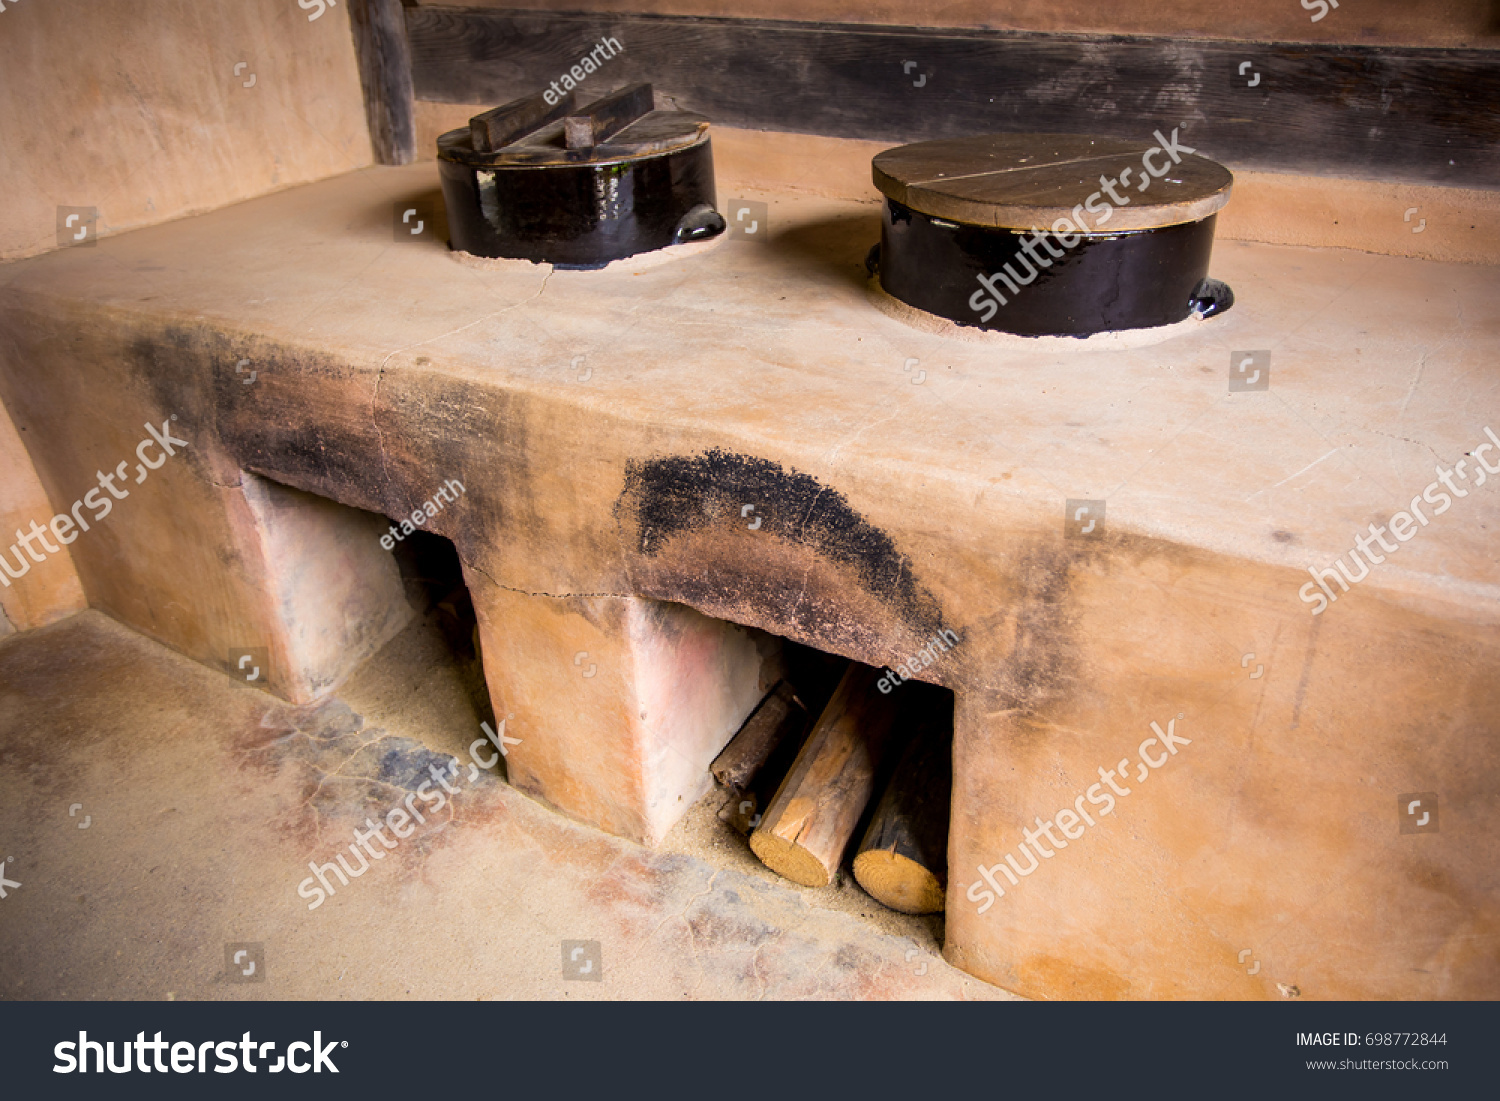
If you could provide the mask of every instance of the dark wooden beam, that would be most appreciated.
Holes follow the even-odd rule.
[[[411,163],[416,156],[412,57],[406,31],[406,17],[401,0],[348,0],[351,24],[364,92],[367,120],[377,163],[399,165]]]
[[[1500,52],[1490,50],[1258,43],[1214,40],[1047,34],[664,16],[527,12],[512,10],[422,6],[407,10],[416,96],[428,101],[495,104],[546,88],[607,34],[623,47],[595,76],[601,88],[649,80],[676,105],[726,125],[902,143],[988,132],[1055,131],[1150,141],[1179,127],[1182,142],[1231,167],[1492,188],[1500,184]]]

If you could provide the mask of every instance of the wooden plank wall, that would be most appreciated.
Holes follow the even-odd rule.
[[[710,18],[419,6],[405,8],[416,99],[492,105],[545,89],[608,35],[624,47],[589,84],[600,90],[646,79],[675,103],[729,126],[898,142],[998,131],[1061,131],[1146,140],[1179,126],[1184,143],[1235,168],[1486,188],[1500,188],[1500,51],[1028,33]]]

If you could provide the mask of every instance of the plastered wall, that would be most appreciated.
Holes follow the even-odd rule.
[[[114,0],[15,0],[0,10],[0,175],[6,202],[0,205],[0,260],[29,256],[58,246],[58,206],[98,209],[97,231],[105,235],[206,210],[371,164],[372,159],[346,6],[302,9],[295,0],[153,0],[143,3]]]
[[[78,576],[66,546],[58,545],[58,553],[50,554],[38,549],[44,561],[37,563],[22,549],[19,563],[14,543],[21,531],[29,531],[33,522],[44,528],[54,514],[10,416],[0,407],[0,555],[4,555],[12,572],[26,571],[18,578],[11,578],[8,573],[0,574],[0,636],[50,623],[82,609],[86,604]]]
[[[0,246],[0,285],[10,278],[3,262],[56,249],[61,235],[108,235],[214,208],[369,165],[372,157],[346,7],[282,0],[8,0],[0,12]],[[0,636],[44,624],[84,607],[84,597],[65,549],[0,589]],[[43,525],[54,514],[14,424],[0,409],[0,553],[34,520]],[[85,212],[63,227],[67,213]]]

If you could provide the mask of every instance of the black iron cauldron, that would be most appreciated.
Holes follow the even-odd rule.
[[[1148,328],[1221,312],[1234,303],[1229,287],[1207,277],[1217,211],[1227,202],[1232,184],[1230,171],[1182,146],[1176,129],[1153,144],[1054,134],[1007,134],[917,143],[886,151],[873,158],[873,180],[886,199],[881,243],[870,259],[885,292],[910,306],[964,325],[1025,335],[1086,336],[1101,332]]]
[[[572,93],[530,97],[492,109],[471,119],[469,127],[451,131],[438,138],[438,159],[452,247],[482,257],[524,259],[569,268],[596,268],[614,260],[721,233],[726,223],[716,211],[709,120],[687,111],[655,109],[651,85],[637,83],[578,109]]]

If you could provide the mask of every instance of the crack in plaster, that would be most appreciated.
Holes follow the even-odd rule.
[[[467,565],[485,578],[498,588],[522,595],[553,598],[561,600],[579,598],[597,598],[638,599],[637,594],[631,593],[604,592],[588,593],[553,593],[530,590],[501,583],[480,566],[470,562]]]

